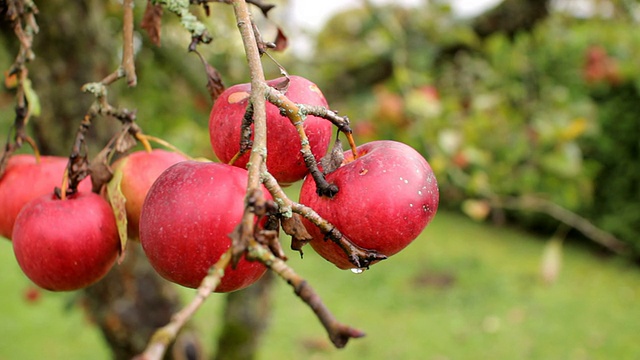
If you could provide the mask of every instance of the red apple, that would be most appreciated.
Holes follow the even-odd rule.
[[[15,220],[23,206],[32,200],[46,194],[53,194],[54,188],[61,185],[63,175],[68,163],[68,158],[49,156],[41,156],[39,164],[33,155],[19,154],[10,158],[4,174],[0,179],[0,236],[10,239],[12,234]],[[80,183],[80,191],[91,191],[91,182],[88,178]]]
[[[36,284],[45,289],[55,291],[67,291],[76,290],[91,285],[103,277],[113,265],[119,252],[120,244],[114,216],[110,206],[104,198],[92,192],[79,192],[62,201],[54,195],[45,195],[30,202],[23,208],[16,220],[12,236],[14,252],[18,263],[25,274]]]
[[[266,164],[269,171],[282,185],[287,185],[302,179],[308,172],[302,156],[299,136],[295,128],[287,117],[281,115],[279,108],[269,102],[266,106],[267,142],[268,155]],[[251,88],[250,84],[246,83],[232,86],[224,91],[216,101],[210,115],[209,127],[211,144],[215,154],[223,162],[228,163],[239,150],[239,145],[242,120],[247,107]],[[313,116],[307,116],[303,124],[312,152],[317,160],[323,157],[327,151],[332,134],[332,125],[329,121]],[[318,87],[307,79],[297,76],[290,76],[290,83],[285,95],[291,100],[296,103],[327,107],[327,102]],[[249,158],[249,151],[232,164],[239,167],[245,168]],[[285,78],[279,78],[267,82],[272,86],[282,82]]]
[[[122,171],[121,187],[121,191],[126,200],[125,206],[127,215],[128,233],[130,238],[138,238],[139,230],[139,221],[142,207],[146,196],[153,183],[164,170],[176,163],[187,160],[187,158],[179,153],[156,149],[151,152],[143,151],[137,151],[115,162],[113,168]]]
[[[358,157],[354,160],[350,151],[345,152],[345,160],[340,167],[326,177],[327,181],[338,186],[340,190],[333,198],[317,196],[315,183],[311,177],[307,177],[302,186],[300,196],[300,203],[311,207],[322,217],[330,222],[355,244],[363,248],[376,251],[389,257],[403,249],[418,236],[435,215],[439,201],[439,193],[435,176],[427,161],[410,146],[397,142],[384,140],[367,143],[357,148]],[[309,244],[323,257],[343,269],[354,268],[341,248],[330,240],[326,240],[318,228],[305,219],[305,226],[314,239]]]
[[[243,169],[225,164],[190,161],[185,161],[173,165],[160,175],[149,191],[143,206],[140,222],[140,242],[151,264],[159,274],[168,280],[187,287],[197,288],[210,269],[231,245],[230,235],[241,220],[244,210],[244,200],[248,177],[248,172]],[[228,268],[215,292],[229,292],[249,286],[260,278],[267,269],[262,263],[249,261],[242,257],[235,269]],[[270,197],[263,186],[265,196]]]

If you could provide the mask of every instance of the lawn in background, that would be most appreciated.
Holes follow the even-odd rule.
[[[324,331],[307,306],[296,298],[289,285],[276,280],[271,325],[258,359],[435,359],[640,359],[640,305],[640,268],[620,259],[603,257],[570,242],[564,246],[562,269],[556,282],[550,285],[542,283],[539,273],[540,261],[546,240],[512,229],[498,228],[476,223],[460,215],[440,212],[426,231],[406,250],[359,275],[336,269],[305,247],[304,259],[289,251],[289,264],[310,282],[339,320],[365,331],[367,337],[350,341],[345,349],[337,350],[330,345]],[[21,359],[110,359],[96,328],[74,304],[74,294],[42,292],[38,301],[27,301],[29,282],[21,273],[13,257],[10,243],[3,240],[0,244],[0,287],[4,290],[0,300],[0,360]],[[197,326],[203,330],[215,323],[223,298],[215,293],[196,316]],[[204,341],[210,345],[217,329],[207,329]],[[193,290],[185,290],[186,300],[193,294]]]

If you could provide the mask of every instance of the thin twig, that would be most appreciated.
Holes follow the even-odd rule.
[[[329,109],[323,106],[299,105],[307,114],[317,116],[326,119],[330,121],[346,136],[350,146],[354,160],[358,157],[356,146],[352,133],[352,129],[350,127],[350,122],[348,116],[339,116],[336,112]]]
[[[122,67],[127,80],[127,84],[131,87],[136,86],[137,78],[135,69],[133,37],[134,31],[134,12],[133,14],[134,4],[133,0],[123,0],[123,52]]]
[[[365,249],[356,245],[343,234],[332,224],[323,218],[311,208],[291,200],[287,196],[278,184],[276,179],[270,173],[263,173],[263,182],[265,186],[270,192],[280,207],[281,213],[285,216],[290,216],[290,212],[296,213],[301,215],[318,227],[328,240],[333,241],[341,247],[355,268],[367,268],[374,262],[380,261],[386,259],[386,256],[375,251]]]
[[[192,301],[181,310],[173,316],[170,322],[155,332],[143,353],[134,358],[136,360],[159,360],[163,358],[167,349],[175,339],[182,328],[202,305],[211,293],[213,292],[220,282],[225,270],[231,261],[231,248],[225,252],[215,264],[197,289],[196,295]]]
[[[249,248],[248,258],[258,259],[285,280],[293,287],[294,291],[314,312],[326,330],[329,337],[333,344],[338,348],[343,348],[351,338],[359,338],[365,336],[364,332],[341,323],[335,317],[324,304],[319,296],[307,281],[299,275],[281,259],[277,257],[264,246],[257,244]]]
[[[333,197],[338,193],[339,189],[335,184],[329,184],[326,180],[323,173],[319,169],[314,155],[311,150],[310,143],[303,126],[304,121],[307,115],[305,108],[300,106],[289,99],[281,92],[273,88],[269,87],[267,93],[267,100],[276,106],[281,109],[281,113],[287,116],[295,127],[299,135],[303,159],[308,169],[316,184],[317,193],[322,196]]]

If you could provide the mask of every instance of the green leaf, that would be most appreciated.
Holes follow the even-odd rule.
[[[33,88],[30,80],[26,78],[23,83],[23,87],[26,99],[27,99],[28,105],[31,115],[36,116],[40,116],[41,112],[41,106],[38,95]]]
[[[112,178],[107,185],[107,195],[115,217],[121,244],[119,262],[122,261],[128,237],[127,230],[127,226],[126,199],[121,190],[121,182],[123,175],[120,165],[115,171]],[[127,162],[127,159],[122,160]],[[125,165],[123,161],[122,165]]]

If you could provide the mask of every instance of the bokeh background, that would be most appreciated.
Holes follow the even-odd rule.
[[[304,260],[290,252],[290,264],[313,284],[340,319],[363,329],[369,336],[349,344],[345,350],[333,349],[313,315],[284,283],[274,282],[266,334],[258,347],[256,358],[372,359],[634,359],[640,356],[637,338],[639,331],[640,272],[637,266],[640,243],[640,59],[640,3],[634,0],[374,1],[308,2],[278,1],[266,20],[257,10],[254,16],[266,39],[273,38],[279,25],[290,40],[288,50],[273,55],[290,73],[306,77],[320,85],[332,109],[350,117],[357,143],[388,138],[411,144],[429,160],[440,183],[441,208],[433,223],[406,251],[360,275],[342,272],[306,250]],[[42,114],[32,119],[29,129],[44,153],[68,155],[75,130],[93,99],[79,90],[82,84],[100,79],[117,67],[120,55],[121,9],[119,1],[88,1],[73,5],[57,0],[40,3],[40,32],[33,43],[37,58],[28,65]],[[136,31],[138,86],[130,89],[123,82],[112,85],[108,99],[113,105],[137,110],[138,122],[145,132],[163,138],[190,155],[214,159],[206,130],[210,105],[202,63],[187,51],[189,36],[172,13],[164,12],[161,47],[152,45],[143,30]],[[56,358],[111,358],[110,351],[83,305],[82,294],[55,294],[34,289],[16,266],[9,241],[0,244],[2,286],[0,359]],[[226,85],[248,81],[248,71],[229,5],[210,4],[211,16],[195,5],[192,10],[206,23],[215,41],[198,49],[219,71]],[[193,327],[200,330],[204,351],[215,355],[225,297],[216,296],[198,316]],[[2,23],[0,38],[0,68],[9,68],[18,46],[9,25]],[[92,128],[90,144],[96,152],[119,126],[115,119],[100,119]],[[0,130],[9,138],[15,97],[10,88],[0,92]],[[279,77],[278,66],[266,57],[263,62],[267,77]],[[136,12],[138,24],[145,4],[141,1]],[[193,292],[179,289],[187,301]],[[296,199],[296,185],[287,190]]]

